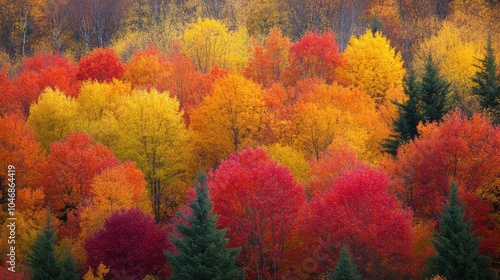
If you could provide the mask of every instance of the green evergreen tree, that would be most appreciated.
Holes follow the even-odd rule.
[[[33,276],[32,280],[54,280],[59,279],[61,272],[61,267],[56,255],[55,244],[56,240],[55,231],[51,224],[50,211],[47,215],[47,220],[46,227],[38,235],[34,242],[28,255],[29,264],[33,272]]]
[[[447,100],[451,84],[446,82],[444,78],[438,75],[439,70],[433,63],[432,55],[429,53],[425,66],[425,71],[422,77],[422,80],[420,84],[422,113],[425,121],[428,122],[440,121],[444,115],[448,113],[449,109],[447,105]]]
[[[395,157],[399,146],[411,140],[418,135],[417,125],[423,120],[423,118],[419,111],[418,107],[420,100],[420,86],[416,80],[416,76],[414,73],[410,73],[405,82],[405,93],[409,98],[405,103],[393,102],[398,108],[399,115],[398,119],[394,120],[393,125],[395,133],[390,135],[388,139],[385,139],[382,143],[382,147],[384,148],[384,152],[391,154]]]
[[[371,20],[370,24],[370,28],[371,30],[374,37],[377,32],[382,32],[383,30],[383,26],[379,19],[377,14],[375,14],[373,19]]]
[[[201,173],[198,177],[195,185],[196,197],[190,206],[192,213],[189,217],[184,217],[189,225],[177,224],[178,231],[182,234],[182,238],[173,236],[173,242],[181,253],[174,255],[169,253],[165,253],[174,271],[172,279],[187,280],[192,279],[203,280],[216,279],[221,280],[226,279],[231,280],[244,278],[244,273],[235,264],[236,258],[241,249],[227,249],[228,239],[224,237],[226,230],[221,230],[217,229],[217,216],[211,212],[212,208],[205,174]]]
[[[463,208],[459,200],[455,183],[452,183],[450,187],[450,194],[448,203],[444,207],[443,211],[440,218],[439,233],[435,233],[433,243],[438,255],[429,258],[427,264],[429,271],[429,276],[440,275],[447,279],[462,280],[472,280],[493,279],[490,269],[490,259],[479,254],[478,249],[480,238],[476,237],[474,232],[469,232],[471,226],[471,222],[465,222]]]
[[[80,276],[77,271],[77,266],[73,257],[71,253],[68,250],[64,259],[61,264],[61,273],[58,279],[59,280],[79,280]]]
[[[497,69],[496,60],[492,46],[492,41],[490,36],[488,36],[487,44],[485,48],[485,55],[484,59],[477,59],[482,65],[474,65],[480,70],[476,72],[475,78],[471,78],[476,85],[473,89],[474,94],[480,97],[480,105],[485,109],[493,113],[497,112],[500,107],[500,76],[496,76]]]
[[[361,280],[361,276],[356,273],[356,269],[355,265],[349,255],[349,251],[347,246],[343,246],[340,252],[339,256],[339,260],[335,268],[335,272],[330,275],[330,280]]]

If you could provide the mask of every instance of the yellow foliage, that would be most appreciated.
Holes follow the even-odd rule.
[[[206,73],[212,69],[215,65],[222,69],[234,72],[240,71],[246,66],[248,59],[247,47],[249,39],[246,29],[242,28],[236,31],[228,31],[227,27],[219,21],[211,19],[200,19],[195,23],[190,24],[184,33],[183,40],[184,53],[190,58],[199,70]]]
[[[216,166],[219,162],[230,154],[249,145],[257,145],[260,141],[260,133],[264,127],[266,114],[265,111],[263,98],[260,86],[247,79],[237,74],[229,74],[227,77],[217,80],[210,95],[206,97],[198,109],[192,114],[191,121],[191,128],[193,136],[194,147],[197,155],[197,162],[203,168],[207,169]]]
[[[391,47],[390,42],[379,31],[374,35],[369,29],[364,34],[358,38],[352,37],[343,55],[347,62],[338,70],[339,80],[349,84],[362,90],[374,99],[378,109],[384,113],[384,122],[391,124],[396,111],[396,107],[391,101],[393,100],[401,102],[405,99],[402,93],[402,87],[405,71],[400,53],[396,53],[395,49]]]
[[[95,140],[109,146],[116,146],[118,139],[117,137],[119,128],[116,118],[118,109],[124,104],[124,97],[131,95],[132,91],[130,84],[118,80],[114,80],[110,83],[100,83],[96,81],[90,82],[85,82],[81,87],[79,96],[76,100],[77,104],[77,117],[74,123],[75,129],[81,131],[88,133],[94,136]]]
[[[99,264],[95,275],[93,269],[90,267],[83,277],[83,280],[103,280],[109,271],[110,270],[109,267],[108,267],[101,263],[102,264]]]
[[[76,103],[72,98],[67,96],[57,89],[46,88],[39,98],[37,103],[31,106],[30,113],[27,123],[28,127],[35,131],[37,140],[40,142],[43,148],[48,149],[51,143],[55,141],[61,140],[65,137],[70,134],[73,128],[72,124],[76,115]]]
[[[439,68],[440,72],[452,85],[452,89],[456,96],[461,100],[466,100],[472,97],[472,88],[474,84],[471,79],[475,76],[477,69],[474,65],[478,64],[477,58],[483,58],[483,44],[486,40],[486,35],[482,40],[476,41],[464,40],[463,35],[467,30],[459,28],[449,21],[445,21],[438,32],[423,42],[415,55],[414,68],[417,73],[423,73],[425,62],[429,53],[432,53],[433,60]]]
[[[380,113],[376,111],[374,101],[360,90],[345,88],[336,84],[331,85],[322,84],[314,86],[312,92],[305,96],[295,109],[294,117],[295,127],[294,138],[296,147],[310,156],[315,156],[318,160],[321,153],[332,143],[339,145],[347,144],[361,159],[374,163],[380,154],[380,141],[389,135],[389,127],[381,121],[382,117]]]
[[[367,30],[364,35],[358,38],[352,37],[348,45],[345,50],[344,55],[346,62],[339,70],[339,79],[344,80],[351,85],[361,89],[374,98],[377,104],[383,104],[386,98],[386,92],[395,87],[401,87],[405,73],[403,66],[403,62],[400,54],[396,53],[395,49],[390,46],[390,42],[378,31],[374,36],[371,31]]]
[[[155,218],[160,219],[159,207],[162,203],[159,199],[168,199],[169,207],[177,206],[184,196],[186,188],[185,182],[189,180],[191,175],[188,171],[187,160],[190,153],[190,142],[188,141],[187,130],[182,119],[182,111],[179,111],[179,102],[170,97],[168,93],[161,93],[154,90],[150,92],[140,91],[124,98],[124,105],[119,109],[117,118],[119,131],[118,140],[115,145],[111,147],[119,159],[135,161],[145,175],[154,203]],[[168,197],[164,195],[165,190],[169,191]],[[174,209],[166,209],[170,211]]]
[[[308,182],[310,169],[309,163],[304,155],[300,152],[290,146],[284,146],[279,143],[264,147],[272,159],[277,161],[281,165],[288,167],[290,170],[300,182],[304,183]]]

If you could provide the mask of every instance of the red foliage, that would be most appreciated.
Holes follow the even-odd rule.
[[[500,247],[494,245],[500,242],[499,225],[492,222],[490,215],[493,210],[492,203],[498,195],[498,188],[494,188],[500,175],[500,128],[494,127],[488,119],[478,114],[474,115],[470,120],[456,112],[447,116],[442,124],[433,123],[423,127],[419,138],[401,147],[395,160],[389,163],[387,168],[389,173],[393,175],[392,188],[397,195],[410,207],[414,209],[416,217],[426,219],[437,220],[442,210],[442,206],[448,196],[448,192],[451,181],[455,181],[460,190],[459,194],[464,202],[467,216],[472,219],[473,225],[472,229],[483,238],[480,248],[480,252],[496,258],[500,257]]]
[[[269,157],[263,149],[246,148],[242,151],[234,154],[221,164],[217,170],[211,174],[209,184],[215,212],[220,215],[218,221],[221,227],[228,228],[227,235],[230,240],[229,247],[242,247],[242,251],[239,257],[239,262],[245,266],[248,278],[254,279],[259,276],[266,279],[270,277],[278,277],[285,271],[280,265],[288,248],[286,244],[295,217],[300,207],[305,201],[304,188],[295,180],[288,169],[279,165]]]
[[[340,177],[332,188],[322,196],[317,196],[305,207],[301,211],[299,220],[300,230],[299,236],[306,245],[304,252],[315,252],[314,272],[320,274],[332,270],[337,261],[338,253],[343,245],[348,245],[360,274],[366,277],[376,279],[399,279],[403,277],[401,274],[402,266],[409,261],[410,255],[409,249],[412,239],[411,225],[412,217],[411,212],[400,209],[396,202],[396,197],[389,194],[387,189],[388,179],[384,174],[368,168],[364,168],[347,173]]]
[[[120,210],[114,213],[105,221],[103,229],[97,232],[86,240],[85,245],[85,249],[87,253],[87,263],[95,270],[100,263],[110,267],[109,275],[115,279],[142,279],[147,275],[157,275],[166,265],[166,260],[163,251],[169,249],[167,243],[167,232],[153,221],[152,217],[142,212],[139,209],[133,208],[128,210]]]
[[[332,83],[335,79],[335,69],[343,64],[343,59],[338,45],[335,40],[334,32],[326,32],[321,34],[317,32],[307,32],[301,39],[290,47],[290,66],[287,68],[283,78],[283,82],[288,85],[293,85],[298,81],[305,78],[319,78],[323,79],[328,83]]]
[[[204,74],[201,72],[197,71],[192,61],[185,56],[180,50],[180,47],[174,46],[173,51],[169,53],[166,59],[170,69],[168,75],[160,77],[155,86],[159,91],[168,91],[172,97],[174,97],[179,101],[180,107],[184,112],[184,116],[187,123],[189,123],[189,117],[194,108],[198,106],[206,95],[211,91],[213,80],[210,74]]]
[[[89,54],[81,58],[79,65],[77,76],[77,80],[96,80],[99,82],[111,82],[113,78],[120,79],[122,78],[125,72],[125,65],[120,59],[116,53],[113,49],[98,48],[95,49]]]
[[[15,181],[17,189],[28,188],[37,188],[42,180],[42,172],[46,163],[46,158],[38,142],[36,142],[34,134],[28,130],[23,117],[19,115],[10,115],[0,117],[0,185],[3,190],[8,185],[8,165],[14,165],[16,172]]]
[[[53,54],[42,53],[25,59],[23,65],[20,75],[14,79],[15,91],[15,99],[25,114],[28,115],[31,104],[35,102],[46,87],[57,88],[64,92],[69,96],[77,96],[79,89],[79,83],[76,82],[76,76],[77,68],[76,64],[68,59],[60,57],[60,54]]]
[[[4,66],[0,72],[0,116],[5,114],[12,113],[18,109],[19,105],[15,98],[14,89],[14,85],[12,81],[8,75],[7,76],[6,67]]]
[[[262,84],[266,88],[274,83],[279,82],[287,63],[289,52],[290,42],[288,38],[282,36],[281,31],[277,28],[272,28],[269,34],[265,45],[257,44],[253,50],[253,55],[245,71],[245,77],[252,79],[254,82]]]
[[[343,174],[350,171],[368,167],[367,165],[357,158],[355,153],[346,146],[337,147],[335,146],[329,146],[326,152],[324,152],[319,160],[312,158],[311,161],[311,167],[309,187],[309,193],[314,196],[321,195],[329,190]]]
[[[88,198],[91,188],[92,179],[106,169],[118,165],[119,162],[110,149],[99,143],[93,145],[93,138],[86,134],[73,132],[63,141],[58,141],[53,143],[50,148],[50,154],[48,158],[48,165],[45,172],[45,180],[41,183],[44,189],[46,196],[47,203],[60,219],[66,220],[68,212],[76,209],[79,204],[86,198]]]

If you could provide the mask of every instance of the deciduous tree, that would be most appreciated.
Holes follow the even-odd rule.
[[[136,277],[140,279],[147,275],[155,275],[166,266],[166,259],[163,254],[164,250],[169,249],[167,246],[167,234],[161,226],[156,224],[153,218],[136,208],[126,210],[119,210],[112,214],[104,223],[104,227],[86,240],[85,249],[88,255],[88,265],[96,270],[100,263],[110,267],[109,273],[112,277],[122,279],[132,277]]]
[[[37,103],[31,106],[29,116],[27,120],[28,127],[34,131],[36,135],[36,138],[41,144],[44,149],[48,150],[49,146],[55,141],[61,140],[65,137],[70,134],[73,129],[72,124],[76,114],[76,104],[74,100],[57,89],[55,90],[48,88],[40,95]]]
[[[189,25],[184,33],[183,40],[184,53],[191,59],[198,69],[204,73],[209,72],[215,65],[225,70],[234,71],[238,71],[244,68],[248,59],[247,46],[248,36],[245,29],[241,29],[237,31],[228,31],[227,27],[218,20],[210,19],[198,19],[198,21]]]
[[[403,80],[405,73],[401,56],[390,44],[389,40],[379,32],[373,34],[369,29],[364,34],[358,38],[352,37],[348,45],[345,50],[344,55],[346,62],[338,71],[339,79],[345,83],[362,90],[374,99],[377,105],[377,109],[384,113],[384,121],[390,125],[392,118],[395,118],[397,113],[396,107],[391,101],[403,102],[404,98],[402,90]]]
[[[106,169],[118,165],[118,160],[113,154],[111,150],[99,143],[94,144],[92,137],[86,134],[74,132],[63,141],[54,142],[51,146],[47,169],[44,173],[45,180],[41,183],[43,187],[47,203],[61,221],[66,221],[68,217],[68,213],[77,209],[78,205],[85,199],[90,199],[91,184],[94,177]]]
[[[291,45],[289,59],[291,64],[284,74],[283,80],[285,84],[295,84],[298,80],[308,78],[319,78],[324,80],[328,83],[332,83],[336,78],[336,69],[344,63],[343,57],[340,52],[338,44],[336,43],[334,34],[330,31],[325,33],[311,32],[306,33],[299,41]]]
[[[179,102],[165,94],[153,90],[149,92],[137,92],[125,98],[124,104],[120,109],[121,114],[118,119],[119,137],[116,146],[111,146],[120,160],[130,160],[136,162],[138,167],[144,172],[153,206],[155,220],[158,222],[163,221],[172,215],[172,210],[177,208],[186,189],[185,183],[189,177],[187,162],[190,150],[188,139],[187,130],[182,120],[182,112],[179,112]]]
[[[193,140],[197,158],[202,168],[207,168],[215,167],[219,162],[230,154],[249,145],[257,145],[260,141],[260,134],[264,127],[265,123],[265,108],[261,90],[259,86],[251,81],[246,79],[240,75],[234,74],[229,75],[216,81],[213,88],[213,92],[205,98],[200,106],[193,114],[191,120],[191,128],[193,132]]]
[[[99,82],[111,82],[113,78],[120,79],[122,78],[125,72],[126,68],[123,62],[120,61],[120,59],[113,49],[97,48],[87,55],[80,59],[79,68],[77,74],[77,79],[82,81],[89,80],[95,80]]]
[[[389,194],[388,189],[388,176],[368,168],[364,168],[344,174],[326,194],[313,198],[309,205],[302,209],[298,222],[301,226],[299,236],[306,245],[306,251],[314,251],[318,256],[315,274],[330,272],[337,260],[338,253],[344,244],[350,247],[352,255],[361,275],[368,278],[382,278],[401,277],[403,270],[402,265],[409,261],[410,256],[409,249],[412,237],[411,230],[412,215],[410,211],[401,209],[396,201],[396,197]]]
[[[229,247],[243,247],[239,259],[239,264],[245,267],[248,277],[255,278],[268,278],[279,277],[286,271],[287,267],[282,267],[284,256],[289,248],[287,241],[295,217],[299,209],[305,201],[305,194],[303,186],[296,182],[288,169],[279,165],[269,157],[263,149],[255,149],[249,148],[229,156],[210,177],[209,185],[214,205],[214,210],[219,216],[220,226],[228,228],[227,235],[230,239]]]
[[[393,177],[391,188],[403,202],[414,210],[416,217],[427,220],[437,220],[441,212],[442,204],[448,195],[448,186],[453,179],[463,191],[462,196],[465,202],[466,213],[475,225],[471,228],[484,238],[480,246],[480,252],[498,259],[500,252],[494,244],[498,242],[499,235],[496,231],[499,221],[497,212],[493,211],[492,205],[498,205],[500,195],[495,183],[500,171],[499,164],[500,159],[497,152],[500,147],[500,132],[486,117],[476,114],[470,120],[456,112],[447,116],[442,124],[434,123],[420,127],[420,137],[402,146],[395,159],[387,165],[388,171]]]

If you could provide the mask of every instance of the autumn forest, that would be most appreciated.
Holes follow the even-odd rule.
[[[500,1],[491,0],[0,0],[0,259],[0,279],[71,280],[116,279],[120,280],[193,279],[414,279],[443,280],[500,278]]]

